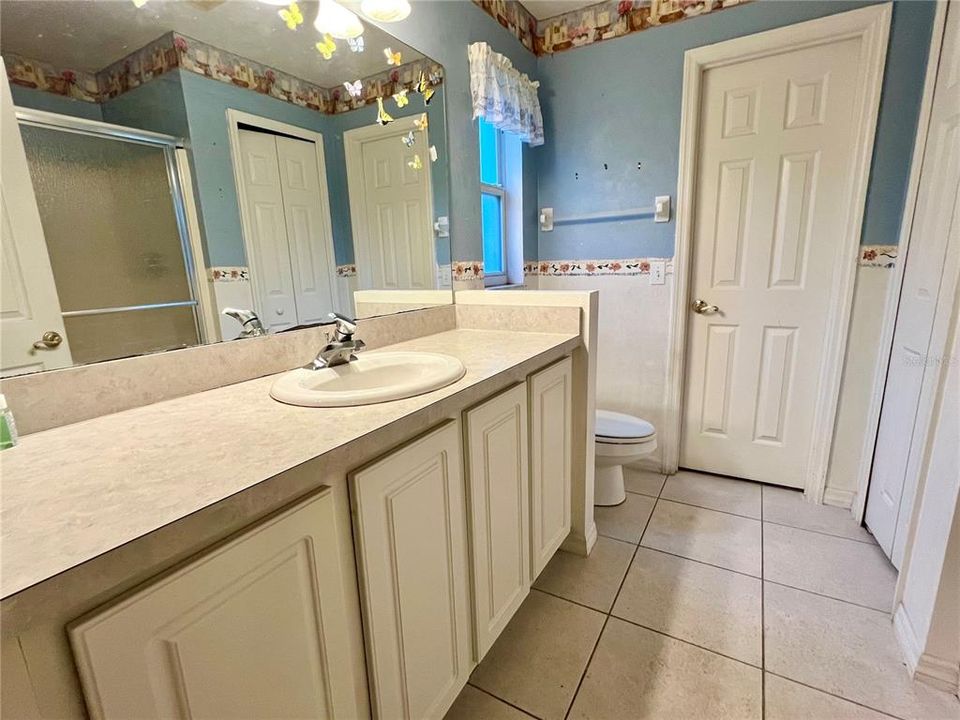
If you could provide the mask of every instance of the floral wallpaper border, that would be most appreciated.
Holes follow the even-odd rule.
[[[858,265],[862,267],[876,267],[891,268],[895,267],[898,254],[898,246],[894,245],[874,245],[872,246],[861,246],[858,261]]]
[[[324,88],[284,72],[174,32],[170,32],[96,73],[59,68],[48,63],[11,54],[6,55],[8,77],[11,83],[88,102],[101,103],[138,87],[177,68],[269,96],[279,100],[327,114],[337,114],[350,111],[375,102],[378,97],[387,98],[403,89],[414,90],[422,71],[433,88],[443,83],[443,67],[428,58],[422,58],[361,79],[362,89],[358,97],[352,97],[342,87]]]
[[[208,268],[208,276],[212,282],[240,282],[249,281],[249,268],[244,266],[216,266]]]
[[[356,264],[345,264],[336,266],[336,273],[337,277],[345,278],[354,277],[357,275]]]
[[[483,279],[484,275],[484,271],[483,262],[478,260],[471,261],[453,261],[451,266],[452,278],[455,281],[476,280]]]
[[[650,274],[650,262],[665,262],[665,273],[673,273],[673,258],[629,258],[631,259],[573,260],[555,260],[529,261],[524,264],[524,275],[547,276],[582,276],[613,275],[630,276]]]
[[[538,21],[518,0],[471,0],[519,40],[529,50],[539,56],[546,55],[606,40],[742,4],[752,0],[603,0],[592,5]]]

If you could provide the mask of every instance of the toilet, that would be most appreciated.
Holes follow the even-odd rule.
[[[627,414],[598,409],[596,413],[595,442],[595,491],[594,504],[600,506],[620,505],[626,498],[623,473],[623,465],[632,463],[655,450],[657,446],[656,433],[654,426],[646,420]]]

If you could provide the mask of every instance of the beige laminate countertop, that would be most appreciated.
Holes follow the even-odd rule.
[[[367,406],[339,408],[304,408],[281,404],[268,396],[269,387],[276,376],[268,376],[77,423],[23,437],[20,445],[0,454],[0,551],[0,598],[7,597],[277,475],[451,397],[501,373],[544,355],[571,351],[580,338],[577,334],[531,333],[457,329],[411,340],[377,350],[413,350],[448,353],[459,358],[467,368],[464,378],[445,388],[412,398]]]

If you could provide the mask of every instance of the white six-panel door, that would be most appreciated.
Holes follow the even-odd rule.
[[[411,148],[406,148],[395,131],[384,137],[368,139],[362,142],[362,185],[365,210],[365,229],[354,228],[358,259],[358,274],[363,288],[390,289],[433,289],[436,285],[435,253],[430,192],[430,157],[423,131],[413,131],[418,142]],[[419,170],[409,166],[415,155],[419,155],[423,166]],[[348,166],[348,172],[355,171]]]
[[[928,355],[949,240],[958,232],[960,205],[960,14],[960,7],[952,4],[948,9],[915,213],[906,263],[872,470],[865,518],[867,525],[895,566],[900,566],[916,488],[916,474],[926,428],[926,421],[918,422],[918,409],[925,378],[942,359]]]
[[[860,43],[854,38],[707,69],[701,91],[697,180],[695,188],[691,300],[699,299],[719,310],[690,315],[680,461],[684,467],[802,488],[811,437],[836,244],[843,235],[854,161],[854,103]]]
[[[58,296],[32,183],[7,78],[4,72],[0,84],[0,143],[2,147],[0,173],[0,314],[0,331],[3,337],[0,359],[0,375],[12,375],[71,366],[72,360]],[[34,345],[48,331],[57,332],[63,340],[59,345],[35,350]]]

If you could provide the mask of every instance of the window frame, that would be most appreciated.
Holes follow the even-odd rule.
[[[498,182],[497,184],[486,183],[481,179],[480,186],[481,196],[485,194],[496,196],[500,198],[500,219],[501,271],[494,273],[488,272],[486,265],[486,257],[483,258],[484,268],[484,275],[483,282],[485,287],[501,285],[506,285],[508,281],[507,266],[508,261],[506,232],[507,228],[506,217],[506,209],[508,198],[503,186],[505,168],[502,138],[503,133],[501,129],[494,127],[496,142],[495,150]],[[480,135],[482,127],[480,123],[486,121],[481,118],[478,122],[478,150],[480,150]],[[483,216],[481,207],[481,241],[483,241]],[[482,156],[481,161],[478,165],[478,174],[482,174]]]

